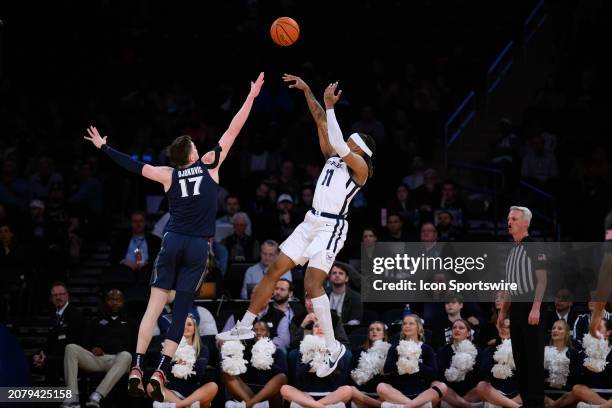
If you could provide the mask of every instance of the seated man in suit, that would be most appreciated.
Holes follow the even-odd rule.
[[[86,320],[78,309],[70,303],[69,293],[64,283],[58,281],[52,284],[50,294],[50,300],[54,307],[52,315],[50,318],[50,329],[48,333],[45,348],[33,356],[33,361],[34,369],[45,374],[46,378],[46,385],[59,386],[59,381],[63,374],[63,369],[64,353],[66,345],[70,343],[79,343],[83,341],[87,328]]]
[[[110,261],[114,268],[108,272],[104,280],[110,283],[147,283],[155,260],[160,249],[161,241],[158,237],[145,231],[146,217],[145,213],[141,211],[134,211],[131,215],[131,230],[121,235],[113,244],[111,248]]]
[[[331,284],[331,290],[328,294],[330,301],[330,306],[331,310],[335,310],[337,314],[341,319],[342,323],[347,325],[354,326],[359,325],[363,317],[363,306],[360,294],[349,288],[348,285],[349,279],[348,272],[345,265],[337,262],[332,267],[328,277]]]
[[[573,329],[575,321],[578,315],[572,308],[573,304],[573,294],[568,288],[561,288],[556,292],[554,304],[555,309],[548,314],[547,321],[547,332],[550,332],[554,323],[559,320],[565,320],[569,327]]]

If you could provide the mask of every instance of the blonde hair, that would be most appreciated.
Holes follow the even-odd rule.
[[[186,320],[191,320],[193,324],[194,328],[194,332],[192,336],[192,346],[195,350],[196,358],[199,356],[201,348],[201,341],[198,329],[198,325],[193,315],[189,314]],[[176,361],[176,355],[173,359],[173,361]]]
[[[415,321],[417,325],[417,333],[418,341],[424,342],[424,328],[421,319],[418,315],[414,314],[411,314],[409,315],[404,316],[402,326],[402,330],[400,334],[400,340],[407,340],[407,339],[403,331],[403,325],[404,325],[407,318],[413,318]]]
[[[565,347],[570,347],[571,345],[571,339],[570,328],[567,322],[563,319],[559,319],[553,323],[553,328],[556,323],[561,323],[565,331],[565,333],[563,339],[563,343]],[[551,335],[550,343],[551,347],[554,343]]]

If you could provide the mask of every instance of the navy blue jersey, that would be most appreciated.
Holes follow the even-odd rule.
[[[212,179],[209,173],[199,159],[192,166],[183,169],[177,168],[173,169],[171,186],[167,193],[169,208],[170,218],[166,227],[166,231],[192,236],[205,237],[213,236],[215,232],[215,220],[217,209],[218,184]]]

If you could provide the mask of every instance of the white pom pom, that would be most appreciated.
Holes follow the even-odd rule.
[[[413,374],[419,371],[419,360],[421,353],[421,345],[411,340],[401,340],[397,346],[397,350],[399,358],[396,364],[398,369],[398,374],[402,375],[405,374]]]
[[[606,357],[610,351],[610,347],[606,339],[595,339],[590,334],[586,334],[583,339],[583,347],[587,357],[584,361],[583,365],[588,369],[596,373],[602,372],[605,368],[607,364]]]
[[[247,361],[243,358],[244,345],[239,341],[233,340],[224,342],[221,349],[222,361],[222,370],[228,374],[234,376],[242,374],[246,372],[246,365]]]
[[[323,363],[327,352],[324,339],[320,337],[312,335],[306,335],[300,345],[300,352],[302,356],[302,363],[306,364],[310,363],[311,368],[309,372],[316,372],[318,367]]]
[[[494,360],[497,362],[491,370],[495,378],[504,379],[511,377],[515,368],[512,351],[511,340],[509,339],[504,339],[501,345],[498,346],[493,356]]]
[[[177,378],[185,379],[192,375],[196,373],[193,369],[196,359],[196,353],[194,347],[188,344],[186,339],[184,336],[181,340],[173,358],[174,364],[171,371],[173,375]]]
[[[275,353],[276,347],[270,339],[265,337],[256,342],[252,349],[252,354],[251,363],[254,368],[261,370],[269,370],[274,362],[273,354]]]
[[[351,376],[357,385],[362,385],[372,379],[376,375],[382,373],[388,351],[391,345],[388,343],[378,339],[366,352],[362,352],[359,360],[358,367],[351,371]]]

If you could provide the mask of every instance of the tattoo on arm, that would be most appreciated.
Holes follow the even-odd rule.
[[[317,125],[324,124],[326,121],[326,115],[324,110],[314,96],[311,90],[308,88],[305,93],[306,100],[310,111]]]

